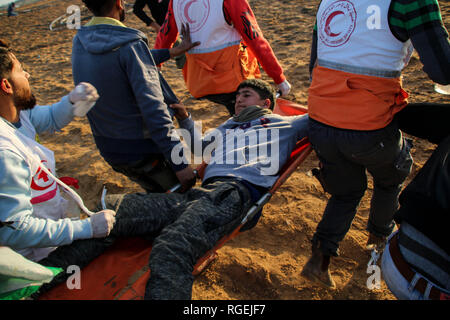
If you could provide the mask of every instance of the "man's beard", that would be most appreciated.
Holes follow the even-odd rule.
[[[15,93],[13,97],[13,101],[15,106],[18,110],[29,110],[34,108],[36,104],[36,99],[34,95],[31,91],[29,93],[25,93],[24,89],[20,90],[18,91],[20,92]]]

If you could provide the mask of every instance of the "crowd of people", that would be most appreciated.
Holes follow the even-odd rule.
[[[204,4],[182,0],[136,1],[133,12],[158,33],[154,49],[150,49],[144,32],[125,26],[126,9],[123,0],[82,0],[94,17],[74,36],[72,51],[73,90],[53,106],[37,106],[28,80],[29,76],[14,53],[14,47],[0,41],[0,222],[0,246],[6,246],[43,266],[65,268],[71,265],[85,266],[122,237],[136,236],[153,239],[153,248],[149,260],[151,274],[145,290],[145,299],[190,299],[194,279],[192,273],[195,263],[223,237],[236,228],[249,208],[272,186],[298,140],[307,136],[320,162],[315,174],[330,198],[311,241],[311,255],[300,275],[330,289],[336,288],[330,269],[332,258],[339,255],[339,245],[349,230],[367,186],[367,171],[373,178],[374,186],[367,228],[368,232],[367,247],[383,253],[381,267],[388,287],[398,299],[448,299],[450,292],[449,272],[450,250],[444,229],[449,225],[450,184],[448,106],[444,104],[408,104],[408,95],[402,87],[401,74],[415,48],[430,80],[445,85],[450,84],[450,43],[436,0],[424,7],[417,5],[418,0],[392,0],[379,3],[380,26],[368,24],[370,1],[344,1],[322,0],[318,8],[312,40],[307,115],[287,117],[273,114],[277,93],[287,96],[292,89],[269,43],[264,37],[247,0],[226,0]],[[57,177],[53,152],[35,140],[36,133],[57,131],[84,113],[88,119],[97,148],[111,168],[139,184],[147,192],[107,195],[105,205],[92,212],[77,199],[89,218],[72,220],[66,216],[67,202],[61,195],[68,187]],[[232,117],[204,137],[197,131],[190,113],[173,92],[159,68],[165,61],[185,55],[182,72],[188,91],[195,97],[224,105]],[[404,132],[439,144],[431,157],[408,186],[402,191],[405,179],[409,176],[413,162],[410,154],[411,144]],[[190,164],[189,154],[198,152],[195,146],[201,146],[201,154],[208,163],[200,186],[195,187],[196,173]],[[65,280],[68,275],[62,272],[37,292],[36,297]],[[179,127],[187,131],[192,140],[183,142],[176,129],[175,118]],[[260,65],[277,87],[261,80]],[[165,193],[176,183],[182,184],[179,192]],[[155,22],[142,11],[146,4],[151,10]]]

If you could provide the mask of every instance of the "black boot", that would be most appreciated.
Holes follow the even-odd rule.
[[[329,266],[331,257],[322,253],[322,252],[318,247],[313,245],[312,251],[312,255],[306,264],[301,273],[302,276],[312,281],[315,281],[330,289],[336,289],[336,284],[332,278],[329,270]]]

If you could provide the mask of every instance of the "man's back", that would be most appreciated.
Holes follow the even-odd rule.
[[[161,84],[164,80],[160,78],[153,56],[148,49],[145,35],[140,31],[122,26],[118,21],[113,24],[99,23],[82,27],[74,38],[72,55],[73,75],[75,84],[84,81],[92,83],[97,89],[100,97],[93,109],[87,114],[96,143],[103,157],[110,163],[123,163],[142,159],[143,153],[163,153],[169,160],[171,150],[178,141],[172,141],[173,130],[174,126],[166,104],[164,100]],[[169,57],[167,49],[163,54]],[[103,19],[97,21],[103,23]]]

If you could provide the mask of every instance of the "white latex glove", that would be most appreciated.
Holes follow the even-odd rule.
[[[115,216],[116,212],[112,210],[106,209],[93,214],[89,218],[91,223],[93,234],[93,238],[103,238],[109,235],[114,225],[115,221]]]
[[[74,115],[80,117],[84,117],[94,105],[99,97],[96,88],[89,83],[82,82],[76,86],[69,94],[69,98],[70,102],[74,105]]]
[[[291,89],[291,87],[290,83],[286,80],[285,81],[281,83],[278,85],[278,89],[281,91],[281,95],[284,96],[288,95]]]

